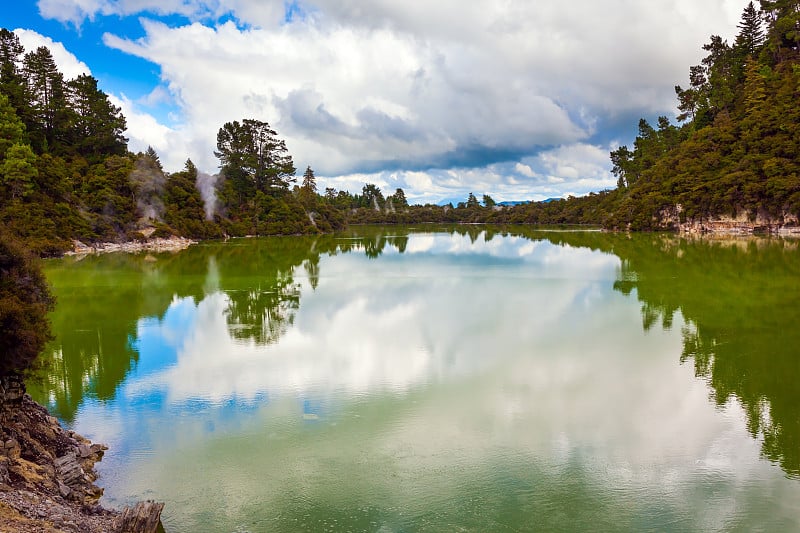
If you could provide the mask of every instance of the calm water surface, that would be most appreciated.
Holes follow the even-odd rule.
[[[198,245],[178,254],[111,255],[47,262],[47,274],[58,298],[48,372],[29,391],[74,430],[111,447],[98,467],[106,504],[120,506],[142,498],[167,502],[163,519],[168,532],[327,531],[529,531],[533,530],[674,531],[787,531],[800,529],[800,258],[797,240],[684,240],[671,236],[470,227],[459,229],[361,228],[336,236],[249,239]]]

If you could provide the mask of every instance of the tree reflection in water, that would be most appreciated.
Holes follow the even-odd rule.
[[[749,431],[754,438],[763,439],[762,452],[765,457],[781,466],[789,477],[800,478],[800,417],[797,407],[800,403],[800,305],[800,241],[775,238],[684,238],[664,234],[624,235],[565,233],[549,235],[548,240],[572,246],[583,246],[615,254],[621,259],[622,267],[614,288],[627,295],[635,293],[642,305],[643,329],[648,330],[660,323],[662,328],[671,328],[675,314],[679,311],[690,326],[683,331],[682,363],[693,362],[696,376],[707,381],[718,407],[736,398],[746,412]]]

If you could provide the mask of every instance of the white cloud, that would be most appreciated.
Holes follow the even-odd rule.
[[[522,175],[530,178],[535,177],[535,173],[530,166],[520,163],[516,163],[514,167],[516,172]]]
[[[309,25],[288,25],[271,32],[239,29],[231,22],[213,29],[197,23],[174,29],[157,22],[144,22],[147,38],[134,42],[107,35],[105,44],[161,64],[162,75],[183,110],[191,131],[208,142],[207,156],[200,163],[211,164],[211,142],[217,129],[226,121],[251,116],[267,120],[282,134],[301,165],[310,164],[324,174],[341,174],[371,166],[412,164],[447,165],[459,150],[525,150],[540,144],[571,141],[586,135],[552,99],[536,94],[523,95],[519,103],[504,102],[500,87],[469,77],[459,64],[471,61],[456,50],[451,57],[443,57],[421,43],[385,30],[361,30],[339,27],[324,29]]]
[[[524,200],[542,200],[553,197],[577,196],[613,187],[617,181],[609,172],[608,155],[613,146],[600,146],[583,143],[575,143],[550,149],[516,163],[501,163],[484,166],[418,171],[400,171],[348,174],[332,177],[317,175],[317,182],[321,189],[328,187],[359,192],[364,183],[374,183],[386,194],[392,194],[396,188],[403,188],[411,203],[465,201],[471,191],[480,198],[484,194],[489,194],[495,201]]]
[[[161,124],[153,117],[145,112],[140,111],[134,102],[129,99],[123,94],[119,96],[109,95],[109,99],[113,105],[120,107],[127,123],[126,135],[129,139],[129,149],[134,152],[144,151],[148,146],[152,146],[159,154],[170,152],[169,148],[179,148],[170,144],[175,137],[175,131]]]
[[[63,22],[70,22],[77,26],[81,24],[86,18],[93,19],[95,14],[101,12],[103,6],[106,2],[102,0],[39,0],[37,4],[39,9],[40,14],[44,17],[59,20]]]
[[[87,19],[91,21],[98,15],[109,15],[126,16],[145,12],[160,15],[167,15],[178,14],[194,20],[209,19],[214,19],[226,13],[228,9],[225,4],[235,5],[237,2],[221,2],[213,0],[44,0],[38,0],[39,13],[44,17],[71,23],[78,27]]]
[[[174,102],[172,96],[164,86],[159,85],[146,95],[137,101],[142,105],[148,107],[154,107],[163,104],[170,104]]]
[[[567,183],[574,189],[569,193],[578,194],[614,187],[616,181],[608,169],[610,147],[602,147],[581,143],[559,147],[539,154],[536,159],[539,164],[544,170],[549,183]]]
[[[91,74],[89,67],[70,52],[66,50],[63,44],[59,42],[55,42],[50,38],[42,35],[35,31],[28,29],[15,29],[14,33],[19,39],[25,50],[29,52],[34,51],[39,47],[43,46],[49,49],[58,68],[64,75],[65,79],[71,79],[83,74]]]

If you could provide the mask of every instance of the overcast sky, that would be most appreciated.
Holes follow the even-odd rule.
[[[359,191],[365,182],[375,183],[389,194],[401,186],[412,202],[463,201],[469,192],[492,195],[495,200],[545,199],[614,187],[607,153],[618,145],[632,143],[639,117],[675,116],[675,84],[686,84],[688,68],[702,59],[702,46],[713,33],[732,40],[746,0],[572,0],[371,0],[41,0],[8,3],[0,16],[0,25],[16,30],[27,50],[46,44],[67,76],[89,71],[127,116],[130,150],[137,151],[153,145],[168,171],[180,170],[188,157],[203,171],[217,173],[219,163],[213,154],[217,131],[223,123],[250,117],[270,123],[287,144],[300,174],[309,164],[318,176],[318,186]]]

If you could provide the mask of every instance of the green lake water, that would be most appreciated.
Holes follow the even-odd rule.
[[[167,532],[422,531],[800,531],[800,250],[797,241],[777,239],[687,239],[666,235],[617,235],[588,231],[538,231],[527,228],[456,227],[358,228],[333,236],[258,238],[199,244],[179,253],[93,256],[47,261],[45,270],[59,302],[52,318],[55,338],[45,356],[50,366],[28,390],[70,428],[111,447],[98,467],[105,505],[121,506],[143,498],[166,502],[163,520]]]

